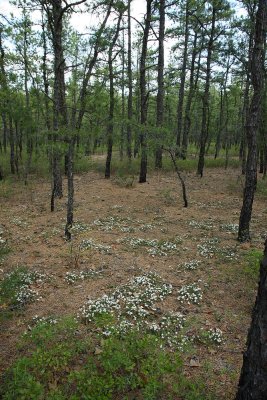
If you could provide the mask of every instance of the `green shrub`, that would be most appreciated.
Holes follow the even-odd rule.
[[[261,196],[263,197],[267,197],[267,180],[265,179],[259,179],[257,183],[257,188],[256,193]]]
[[[256,281],[258,280],[259,276],[259,274],[260,264],[263,258],[263,252],[260,250],[256,249],[252,249],[248,251],[248,252],[245,256],[245,262],[246,260],[244,272],[247,276],[252,279]]]
[[[82,335],[78,323],[69,318],[55,324],[39,323],[28,333],[24,337],[21,344],[21,351],[27,352],[24,356],[18,359],[10,369],[6,372],[0,395],[3,400],[31,399],[40,400],[97,400],[128,399],[133,398],[147,400],[159,399],[170,400],[180,399],[189,400],[208,400],[203,384],[190,383],[183,375],[181,358],[178,353],[171,353],[161,348],[159,340],[155,336],[135,331],[125,334],[124,338],[113,335],[106,339],[101,339],[94,333]]]

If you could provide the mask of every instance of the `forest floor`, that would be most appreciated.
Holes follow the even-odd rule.
[[[4,371],[19,355],[16,345],[21,334],[26,331],[36,315],[40,317],[70,315],[77,315],[88,298],[96,299],[127,283],[134,277],[153,272],[159,275],[164,282],[172,285],[173,291],[158,304],[161,314],[170,311],[182,313],[186,320],[185,334],[193,343],[184,353],[185,373],[188,377],[200,377],[218,400],[234,399],[240,371],[245,343],[256,292],[257,280],[250,269],[248,261],[255,250],[262,251],[266,227],[265,220],[267,210],[266,199],[257,195],[254,206],[251,230],[253,237],[251,244],[241,244],[236,241],[239,215],[242,202],[242,180],[239,175],[239,170],[208,169],[201,180],[191,172],[185,173],[189,204],[188,208],[183,207],[180,186],[174,173],[152,173],[145,184],[134,183],[130,188],[123,187],[123,182],[115,179],[106,180],[96,172],[85,173],[75,177],[75,202],[73,240],[71,244],[64,240],[64,229],[66,214],[66,199],[57,200],[55,213],[50,213],[50,182],[43,180],[33,181],[27,188],[16,182],[0,201],[2,237],[6,240],[11,251],[2,261],[0,267],[0,280],[17,266],[22,265],[50,277],[32,284],[32,288],[38,292],[38,299],[27,305],[12,317],[3,321],[0,330],[0,373]],[[194,283],[203,298],[181,302],[181,288]],[[80,279],[80,271],[95,270],[90,279]]]

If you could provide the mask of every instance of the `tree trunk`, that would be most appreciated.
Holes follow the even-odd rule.
[[[127,131],[127,154],[129,161],[131,160],[132,156],[132,129],[133,107],[133,89],[132,66],[132,54],[131,31],[131,0],[128,0],[128,15],[127,13],[128,19],[128,53],[127,51],[128,57],[127,65],[128,81],[128,107],[127,112],[128,116]]]
[[[113,50],[118,38],[120,29],[120,25],[122,17],[122,15],[120,12],[116,28],[116,30],[109,48],[108,60],[109,74],[109,82],[110,86],[109,91],[109,112],[107,132],[107,154],[105,170],[105,178],[109,179],[111,172],[111,163],[113,144],[114,115],[115,103],[114,79],[113,62],[114,61]]]
[[[158,72],[157,81],[158,85],[157,100],[157,118],[156,122],[157,132],[157,136],[155,160],[155,168],[161,169],[162,167],[162,134],[161,130],[163,126],[164,114],[164,94],[165,96],[164,89],[164,48],[165,26],[165,0],[160,0],[159,5],[159,14],[160,18],[159,25],[159,34],[158,38],[159,42],[158,65]]]
[[[255,190],[256,190],[257,178],[257,135],[261,111],[261,104],[263,96],[264,78],[265,40],[266,40],[267,6],[266,0],[259,0],[259,5],[256,17],[255,37],[251,65],[251,79],[254,91],[251,102],[247,119],[246,128],[246,132],[248,147],[248,153],[246,169],[246,176],[242,207],[239,222],[239,226],[238,239],[243,242],[250,240],[250,223]]]
[[[122,80],[121,87],[121,114],[122,124],[121,122],[120,142],[119,150],[120,152],[120,159],[122,162],[123,158],[124,149],[125,135],[125,29],[123,26],[122,39],[122,73],[121,82]]]
[[[194,80],[195,70],[195,63],[198,50],[197,49],[197,44],[198,34],[199,33],[195,32],[193,46],[191,62],[190,70],[189,89],[185,110],[184,122],[183,131],[182,147],[181,156],[182,159],[186,159],[187,155],[188,140],[191,124],[191,107],[194,94],[195,90]],[[200,52],[201,54],[201,49]]]
[[[183,59],[181,72],[179,92],[178,98],[177,115],[177,135],[176,140],[177,152],[180,156],[180,150],[182,136],[183,112],[184,97],[185,87],[186,71],[188,55],[188,51],[189,29],[189,0],[186,0],[185,21],[184,44],[183,55]]]
[[[266,400],[267,396],[267,240],[265,244],[264,258],[260,267],[260,276],[257,296],[252,315],[251,325],[248,333],[247,344],[247,349],[243,356],[243,364],[240,377],[238,390],[235,400]]]
[[[10,163],[11,173],[14,174],[15,174],[15,148],[14,137],[14,133],[12,117],[10,115],[9,117],[9,132],[10,150]]]
[[[5,68],[5,53],[4,48],[2,44],[2,28],[0,25],[0,85],[3,91],[8,98],[8,93],[7,78]],[[5,98],[2,99],[3,105],[2,113],[3,133],[3,145],[4,151],[6,154],[7,150],[7,134],[8,130],[7,125],[8,101]]]
[[[150,31],[151,16],[152,0],[147,0],[147,8],[146,12],[144,32],[142,42],[142,46],[140,62],[140,114],[141,132],[140,136],[141,154],[141,161],[140,168],[139,183],[146,183],[147,167],[147,134],[146,130],[148,102],[148,94],[146,88],[147,84],[146,79],[146,63],[148,43],[149,29]]]
[[[46,33],[47,27],[44,18],[44,10],[42,6],[42,24],[41,22],[42,30],[42,43],[43,47],[42,68],[42,73],[45,98],[44,96],[45,112],[45,119],[46,125],[48,132],[51,128],[50,118],[49,111],[49,84],[47,68],[47,52],[48,54],[47,48]]]
[[[212,15],[211,30],[208,44],[207,55],[206,75],[205,88],[203,96],[202,125],[201,129],[200,144],[199,158],[198,162],[197,173],[198,175],[203,176],[204,164],[205,151],[206,143],[208,136],[208,115],[209,105],[210,91],[211,69],[211,64],[213,49],[215,32],[216,16],[216,8],[214,4],[212,10]]]
[[[68,192],[67,213],[67,219],[65,229],[65,236],[67,240],[71,240],[71,229],[73,225],[73,214],[74,196],[74,192],[73,171],[73,161],[74,155],[75,141],[75,137],[74,137],[70,140],[69,145],[67,157],[67,170]]]

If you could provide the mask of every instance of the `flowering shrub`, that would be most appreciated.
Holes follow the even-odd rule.
[[[192,284],[182,286],[180,290],[178,292],[178,299],[182,304],[186,303],[188,304],[192,303],[195,304],[199,304],[202,299],[202,291],[200,287],[199,287],[194,283]]]
[[[103,244],[96,243],[91,239],[84,239],[80,244],[80,249],[82,250],[86,250],[90,249],[97,250],[102,254],[111,254],[111,246],[101,245]]]
[[[65,276],[65,279],[68,284],[73,284],[78,281],[81,281],[92,278],[97,277],[100,275],[102,271],[95,271],[90,269],[86,269],[88,270],[85,270],[77,272],[67,272]]]
[[[201,261],[197,260],[192,260],[190,261],[189,261],[179,265],[178,267],[181,267],[182,269],[190,271],[191,270],[196,270],[199,266],[201,263]]]
[[[177,245],[178,242],[179,244],[180,238],[175,238],[174,241],[159,241],[155,239],[133,238],[126,237],[124,238],[119,240],[120,243],[124,243],[134,248],[143,247],[148,247],[147,251],[150,255],[155,256],[166,256],[169,254],[174,254],[178,252],[179,251]]]
[[[37,291],[31,287],[33,284],[42,282],[48,278],[46,275],[36,271],[29,271],[24,268],[18,268],[13,271],[5,276],[4,280],[0,283],[0,300],[3,301],[12,307],[23,306],[34,301],[35,300],[39,300],[40,298]]]

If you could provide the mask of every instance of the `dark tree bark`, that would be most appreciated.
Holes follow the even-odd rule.
[[[267,7],[266,0],[260,0],[256,17],[255,36],[251,65],[251,79],[254,91],[251,101],[246,126],[246,132],[248,147],[248,152],[246,170],[246,174],[245,187],[243,197],[243,202],[239,222],[238,240],[242,242],[250,240],[250,223],[255,190],[256,190],[257,178],[257,135],[261,111],[261,103],[263,98],[264,78],[265,42],[266,41]]]
[[[105,170],[105,178],[109,179],[111,172],[111,163],[113,144],[114,117],[115,102],[114,79],[113,62],[116,56],[113,54],[113,50],[116,44],[119,34],[120,29],[120,25],[122,18],[122,13],[120,13],[118,19],[116,30],[109,48],[108,55],[109,80],[109,114],[108,118],[107,137],[107,154]]]
[[[71,240],[71,230],[73,223],[73,215],[74,195],[74,191],[73,170],[73,165],[74,151],[76,138],[72,137],[69,143],[68,151],[67,156],[67,170],[68,192],[67,213],[67,219],[65,229],[65,235],[67,241]]]
[[[224,135],[225,140],[226,154],[226,161],[225,166],[229,165],[228,164],[229,146],[228,147],[229,142],[228,133],[228,117],[229,119],[228,110],[228,102],[227,85],[230,68],[230,57],[228,57],[226,68],[225,72],[224,77],[221,83],[220,98],[220,106],[219,123],[217,136],[216,140],[215,153],[214,158],[216,159],[219,155],[220,150],[221,146],[221,142]]]
[[[83,3],[87,0],[80,0],[70,3],[60,0],[42,0],[41,3],[47,15],[48,24],[52,35],[52,41],[54,56],[54,81],[53,104],[53,140],[52,163],[52,176],[53,178],[51,200],[51,211],[54,211],[54,201],[56,197],[60,198],[63,196],[61,171],[60,166],[60,162],[61,154],[58,145],[61,140],[59,134],[60,129],[66,129],[68,126],[68,118],[65,89],[65,66],[64,49],[62,40],[63,36],[63,19],[65,12],[75,6]]]
[[[59,135],[59,131],[62,127],[66,127],[68,122],[65,94],[65,63],[62,40],[63,30],[63,20],[64,10],[62,4],[62,0],[56,0],[52,2],[52,6],[51,8],[49,2],[45,3],[44,7],[47,13],[48,23],[51,31],[54,56],[54,80],[53,103],[53,140],[52,163],[52,176],[53,178],[51,200],[51,211],[54,210],[54,200],[56,197],[61,198],[63,195],[61,170],[60,167],[60,151],[58,147],[58,144],[60,140]]]
[[[139,183],[146,183],[147,167],[147,136],[146,127],[147,121],[148,99],[147,87],[146,76],[146,62],[147,56],[148,40],[150,27],[152,14],[152,0],[147,0],[146,3],[147,4],[144,31],[142,41],[142,46],[140,62],[140,115],[141,131],[140,135],[141,155],[141,159],[139,179]]]
[[[47,25],[44,18],[44,9],[42,6],[42,20],[41,24],[42,30],[42,44],[43,48],[42,67],[42,74],[44,89],[45,96],[44,100],[45,108],[45,116],[46,126],[48,130],[48,132],[51,128],[50,116],[49,109],[49,84],[47,66],[47,57],[48,53],[47,46],[47,42],[46,33]]]
[[[158,62],[158,72],[157,81],[158,85],[157,100],[157,113],[156,126],[158,130],[157,134],[157,138],[155,160],[155,168],[162,169],[162,134],[161,130],[163,126],[164,116],[164,97],[165,93],[164,92],[164,48],[165,26],[165,0],[159,0],[159,32],[158,39],[159,43]]]
[[[9,133],[10,151],[10,163],[11,173],[14,174],[15,174],[15,147],[14,134],[13,123],[11,115],[9,115]]]
[[[128,11],[127,9],[128,24],[127,28],[128,34],[128,45],[127,56],[128,58],[127,63],[128,85],[128,96],[127,115],[128,119],[127,128],[127,154],[129,161],[131,160],[132,156],[132,129],[133,107],[133,89],[132,66],[132,58],[131,25],[131,0],[128,0]]]
[[[176,140],[177,152],[180,156],[180,150],[182,136],[183,112],[185,85],[186,73],[188,54],[189,29],[189,1],[191,0],[186,0],[185,21],[184,43],[183,54],[183,59],[181,71],[180,83],[178,99],[177,114],[177,135]]]
[[[2,28],[0,25],[0,85],[4,93],[4,96],[8,97],[7,76],[6,78],[5,64],[5,52],[2,43]],[[8,105],[8,101],[4,98],[3,100],[2,98],[3,106],[2,116],[3,130],[3,145],[4,151],[6,154],[7,150],[7,134],[8,130],[7,125],[7,117]]]
[[[189,89],[185,108],[185,112],[183,128],[183,134],[182,145],[181,158],[185,160],[187,156],[188,140],[191,124],[191,107],[194,94],[195,90],[195,70],[196,57],[198,53],[197,45],[198,35],[198,34],[196,30],[194,37],[192,53],[191,64],[190,68]],[[196,79],[197,80],[198,80],[198,76],[197,74]],[[200,48],[200,52],[201,54],[201,50]],[[199,74],[199,70],[198,68],[198,72]]]
[[[251,325],[248,333],[247,344],[247,349],[244,354],[243,359],[243,364],[240,377],[238,391],[236,396],[236,400],[266,400],[267,396],[267,239],[265,243],[264,257],[260,267],[260,276],[257,296],[252,315]]]
[[[187,196],[185,183],[183,178],[179,170],[176,160],[175,155],[175,151],[174,151],[171,149],[166,149],[166,152],[167,150],[169,154],[173,163],[175,170],[177,174],[177,175],[182,187],[182,192],[183,196],[184,206],[186,209],[188,206],[188,201]]]
[[[121,85],[121,120],[122,118],[120,137],[120,144],[119,148],[120,154],[120,160],[123,160],[124,147],[125,137],[125,29],[123,26],[122,33],[122,64]]]
[[[202,122],[200,140],[199,161],[198,159],[197,175],[203,176],[204,165],[205,151],[206,144],[208,137],[208,117],[209,105],[210,91],[211,69],[211,65],[213,50],[215,35],[216,20],[216,16],[217,10],[215,5],[213,5],[212,12],[211,30],[208,43],[207,50],[206,75],[205,83],[205,87],[202,101],[203,103],[202,118]]]

